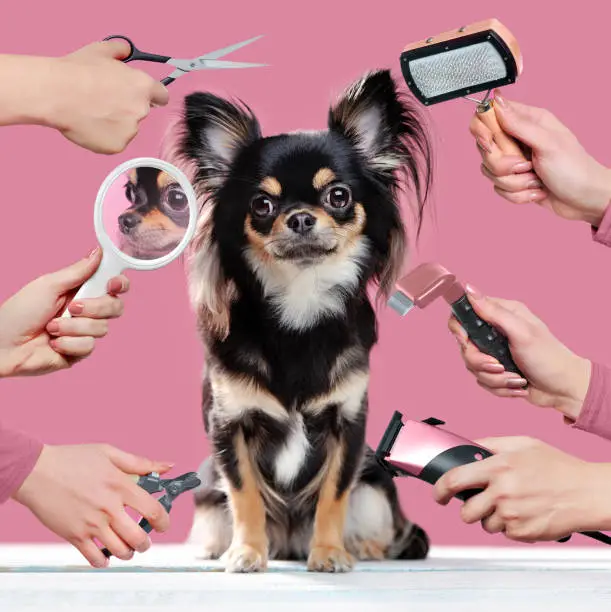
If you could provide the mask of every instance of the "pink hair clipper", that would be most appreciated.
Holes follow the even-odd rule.
[[[480,351],[497,359],[508,372],[513,372],[525,379],[511,356],[507,338],[497,329],[479,317],[473,309],[463,287],[456,279],[455,275],[437,263],[423,263],[399,280],[396,284],[397,291],[390,298],[388,304],[403,317],[415,306],[423,309],[439,297],[443,297],[450,306],[454,315],[473,343]]]
[[[407,420],[404,424],[401,412],[395,411],[378,447],[375,454],[384,467],[394,476],[411,476],[434,485],[440,477],[452,468],[492,456],[490,451],[468,440],[439,427],[446,423],[433,417],[420,421]],[[481,489],[460,492],[457,496],[463,502],[480,492]]]
[[[445,422],[433,417],[420,421],[407,420],[404,424],[401,412],[395,411],[375,453],[377,459],[382,466],[392,477],[403,476],[411,476],[434,485],[445,473],[454,468],[494,456],[491,451],[467,439],[440,428]],[[611,537],[599,531],[585,531],[580,534],[606,544],[611,545]],[[484,489],[469,489],[457,493],[455,497],[462,501],[466,501]],[[568,535],[557,541],[561,543],[568,541],[572,535]]]

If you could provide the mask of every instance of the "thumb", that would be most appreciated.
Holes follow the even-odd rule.
[[[504,131],[522,142],[532,149],[540,151],[553,146],[551,131],[546,124],[546,111],[540,108],[529,106],[508,100],[498,94],[495,98],[495,110],[499,123]]]
[[[511,311],[494,298],[485,296],[471,285],[467,285],[466,290],[469,300],[476,314],[485,321],[502,331],[507,337],[510,344],[513,344],[526,334],[527,330],[524,322],[518,313]]]
[[[474,443],[487,449],[495,454],[503,452],[513,452],[527,448],[532,445],[532,441],[529,437],[515,436],[509,436],[505,437],[495,437],[481,438],[474,440]]]
[[[128,57],[131,52],[131,45],[125,40],[120,38],[110,39],[110,40],[94,42],[84,47],[80,50],[80,54],[92,54],[113,59],[122,60]]]
[[[107,449],[107,455],[113,464],[127,474],[144,475],[152,472],[156,472],[160,474],[167,472],[173,467],[174,463],[150,460],[146,458],[131,454],[116,448],[111,447]]]
[[[69,291],[78,287],[91,277],[97,269],[101,260],[102,252],[99,246],[85,258],[78,261],[58,271],[52,273],[47,276],[57,294],[61,295]]]

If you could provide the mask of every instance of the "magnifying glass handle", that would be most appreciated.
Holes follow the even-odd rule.
[[[84,299],[101,297],[107,294],[107,286],[110,279],[122,273],[125,267],[122,261],[105,250],[101,261],[97,270],[79,289],[71,301],[76,301],[80,299]],[[65,318],[72,318],[67,307],[60,317]]]

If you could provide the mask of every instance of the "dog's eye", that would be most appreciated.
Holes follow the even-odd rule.
[[[333,186],[326,192],[324,200],[327,205],[336,209],[341,209],[347,207],[351,202],[351,192],[347,187],[341,186]]]
[[[271,216],[275,210],[275,206],[273,201],[267,196],[259,195],[254,198],[251,203],[251,210],[253,214],[257,217],[262,219]]]
[[[125,192],[126,198],[132,203],[136,202],[135,201],[135,191],[134,187],[132,183],[127,183],[125,187]]]
[[[187,207],[188,203],[187,197],[180,187],[176,186],[173,186],[168,189],[166,200],[169,207],[176,211],[179,211],[183,210]]]

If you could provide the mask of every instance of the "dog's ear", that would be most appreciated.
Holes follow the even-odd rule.
[[[188,251],[187,266],[187,271],[189,282],[189,293],[191,304],[196,313],[199,327],[223,341],[227,336],[230,328],[230,316],[231,306],[237,295],[237,290],[232,280],[226,278],[220,258],[218,244],[213,238],[212,219],[214,212],[214,202],[205,207],[200,215],[195,235]]]
[[[360,153],[366,168],[390,186],[397,186],[395,171],[405,171],[416,189],[419,202],[418,210],[420,214],[431,182],[431,145],[423,119],[416,110],[415,106],[398,90],[389,70],[382,70],[369,73],[351,85],[331,108],[329,113],[328,126],[330,130],[347,138]]]
[[[378,256],[375,278],[379,285],[381,294],[388,295],[394,283],[401,274],[407,250],[407,239],[397,200],[399,188],[408,185],[416,191],[416,214],[418,233],[422,222],[422,214],[432,180],[432,161],[431,144],[426,126],[415,106],[406,96],[399,92],[389,70],[382,70],[369,73],[348,87],[329,111],[328,124],[329,130],[347,139],[360,155],[365,171],[371,174],[375,181],[388,189],[392,200],[392,210],[388,210],[389,233],[377,244]]]
[[[182,158],[194,164],[196,171],[196,182],[200,179],[208,190],[213,190],[221,185],[228,175],[234,161],[242,149],[261,137],[260,127],[256,118],[247,106],[239,102],[234,103],[208,93],[196,92],[185,97],[180,130],[179,148]]]

